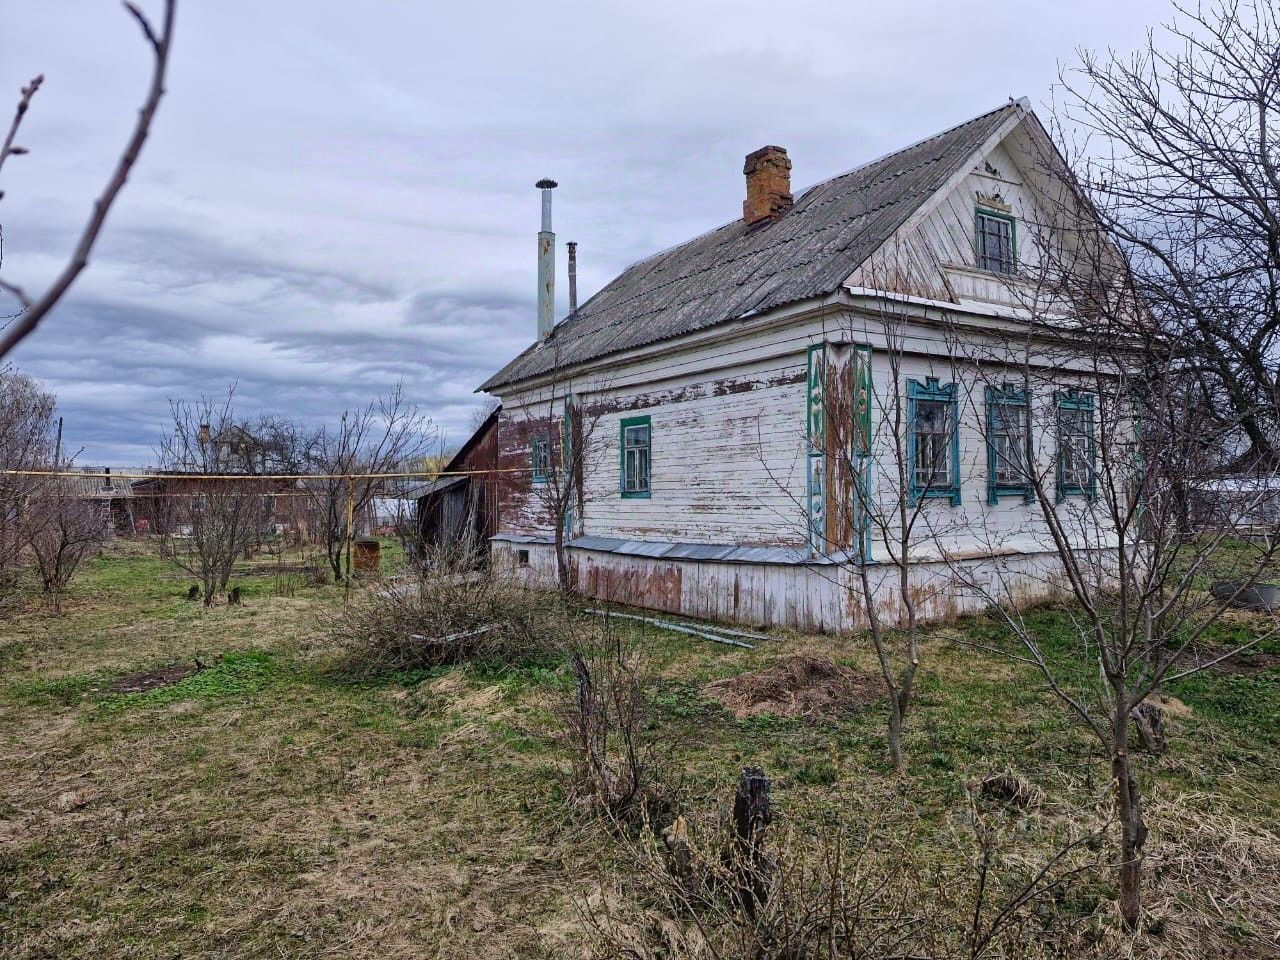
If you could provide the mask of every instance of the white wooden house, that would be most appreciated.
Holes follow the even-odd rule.
[[[923,616],[939,618],[978,608],[987,601],[959,581],[998,576],[1019,599],[1053,592],[1057,562],[1038,506],[1010,462],[1022,456],[1057,473],[1059,496],[1086,498],[1091,485],[1093,399],[1059,344],[1039,352],[1038,380],[1062,387],[1030,397],[1019,386],[991,389],[990,360],[1001,344],[1027,336],[1016,284],[1036,267],[1038,252],[1027,224],[1044,220],[1030,181],[1048,138],[1024,100],[1004,106],[792,196],[786,151],[770,146],[747,156],[744,217],[631,266],[555,326],[481,386],[502,401],[498,430],[499,504],[493,557],[534,582],[556,582],[555,521],[539,491],[573,435],[563,424],[590,421],[590,449],[581,473],[582,494],[565,520],[568,564],[576,588],[589,595],[686,615],[821,630],[855,629],[867,619],[859,568],[869,564],[877,608],[891,621],[901,616],[901,597],[882,532],[860,521],[854,501],[882,505],[901,496],[928,501],[926,530],[909,554],[911,588]],[[900,491],[886,454],[885,397],[903,397],[910,491]],[[972,375],[970,346],[987,351],[984,380]],[[1062,432],[1036,431],[1041,413],[1066,426]],[[852,398],[832,404],[831,390],[850,383]],[[844,471],[833,464],[837,454],[854,450]]]

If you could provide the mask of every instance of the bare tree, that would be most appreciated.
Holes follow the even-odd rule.
[[[99,547],[104,537],[104,528],[99,504],[84,499],[61,477],[42,484],[28,502],[26,519],[23,525],[23,539],[29,548],[40,578],[43,592],[49,599],[55,613],[61,613],[61,597],[84,559]]]
[[[606,452],[599,428],[608,387],[604,380],[584,378],[576,384],[573,377],[559,362],[558,355],[551,377],[526,404],[513,411],[516,429],[527,439],[530,455],[530,499],[540,515],[540,521],[551,527],[554,545],[558,588],[564,596],[574,589],[566,544],[580,534],[587,504],[592,498],[592,479]]]
[[[1273,3],[1223,0],[1211,4],[1175,5],[1176,17],[1133,55],[1082,53],[1079,67],[1063,74],[1066,96],[1060,125],[1088,135],[1074,164],[1092,193],[1108,231],[1128,257],[1141,292],[1167,336],[1165,344],[1182,358],[1181,372],[1192,377],[1202,397],[1214,405],[1216,416],[1203,424],[1211,438],[1233,433],[1248,447],[1237,463],[1260,463],[1265,472],[1280,463],[1277,412],[1280,399],[1280,177],[1274,139],[1280,124],[1280,12]]]
[[[235,563],[260,536],[263,527],[271,521],[273,510],[270,481],[258,477],[263,463],[259,450],[249,441],[243,427],[236,420],[232,404],[234,391],[230,389],[224,400],[171,401],[173,433],[162,441],[156,453],[164,476],[148,482],[142,493],[151,506],[153,529],[157,536],[161,555],[197,579],[202,586],[204,605],[211,606],[218,593],[226,589]]]
[[[958,430],[954,359],[948,354],[925,356],[917,343],[926,316],[912,315],[902,299],[887,293],[844,317],[822,342],[811,345],[807,356],[806,500],[796,498],[790,477],[769,476],[794,500],[812,556],[831,562],[811,568],[815,576],[825,576],[850,597],[850,608],[863,610],[865,630],[875,654],[886,692],[888,755],[899,774],[907,769],[902,737],[922,659],[920,628],[928,605],[944,600],[945,582],[927,575],[925,565],[956,522],[946,516],[959,488]],[[896,251],[886,251],[875,266],[873,286],[894,289],[890,269],[897,259]],[[927,393],[942,380],[951,393]]]
[[[52,432],[55,398],[36,381],[9,367],[0,367],[0,589],[13,585],[22,559],[25,541],[23,525],[29,513],[28,500],[41,486],[41,479],[20,472],[47,469],[53,453]]]
[[[166,0],[163,22],[159,33],[135,4],[126,1],[124,6],[140,27],[153,55],[153,67],[148,91],[124,151],[104,189],[95,202],[89,219],[80,235],[70,261],[42,295],[30,295],[17,285],[0,278],[0,289],[16,299],[21,308],[6,333],[0,327],[0,359],[33,331],[58,302],[85,268],[111,207],[122,190],[147,138],[162,96],[172,41],[176,0]],[[27,149],[16,144],[15,140],[27,111],[44,78],[41,74],[22,88],[15,115],[0,147],[0,170],[8,158],[28,153]],[[3,236],[0,230],[0,267],[3,266]]]
[[[1055,696],[1095,735],[1110,771],[1120,837],[1117,852],[1120,912],[1127,926],[1135,929],[1141,917],[1141,877],[1147,831],[1140,785],[1140,765],[1129,744],[1136,716],[1158,716],[1161,685],[1237,655],[1277,631],[1274,614],[1251,640],[1223,644],[1211,632],[1228,608],[1249,589],[1274,559],[1275,530],[1259,540],[1240,524],[1248,510],[1222,510],[1210,529],[1185,530],[1184,487],[1212,474],[1219,463],[1206,453],[1205,434],[1214,430],[1215,410],[1186,402],[1197,372],[1184,346],[1148,312],[1145,280],[1129,270],[1107,217],[1063,173],[1060,156],[1045,139],[1037,163],[1062,189],[1034,191],[1037,214],[1023,219],[1025,248],[1034,249],[1004,287],[1028,318],[1021,335],[981,339],[954,330],[953,344],[984,389],[973,393],[972,416],[983,428],[993,495],[1013,484],[1034,508],[1040,523],[1017,536],[1034,541],[1013,552],[994,512],[974,520],[973,534],[994,564],[984,567],[956,562],[950,566],[956,583],[986,600],[1017,642],[1015,648],[986,647],[1034,667]],[[1052,648],[1020,612],[1029,596],[1066,590],[1073,598],[1074,657]]]
[[[388,394],[359,409],[344,411],[336,427],[325,426],[316,437],[310,458],[314,478],[303,483],[317,515],[317,526],[333,576],[339,580],[350,573],[350,541],[356,522],[375,498],[394,488],[383,475],[403,472],[403,465],[429,454],[439,439],[432,420],[405,396],[403,383],[397,383]]]

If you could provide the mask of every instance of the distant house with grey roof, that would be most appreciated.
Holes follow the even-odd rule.
[[[1092,435],[1062,448],[1032,440],[1029,421],[992,421],[993,404],[1016,399],[975,395],[948,337],[963,329],[996,341],[1024,328],[1016,286],[1038,255],[1027,224],[1044,218],[1029,179],[1043,175],[1034,158],[1053,146],[1025,101],[1010,102],[943,132],[792,195],[788,154],[771,145],[746,156],[743,217],[629,267],[557,324],[540,315],[537,340],[481,385],[502,402],[496,428],[498,483],[491,544],[493,559],[533,582],[555,583],[555,523],[538,488],[567,460],[562,453],[589,417],[596,445],[582,471],[580,496],[564,522],[568,565],[577,589],[592,596],[686,615],[819,630],[855,629],[866,622],[865,604],[855,585],[859,566],[885,559],[885,546],[850,506],[851,497],[926,499],[935,535],[910,556],[910,586],[925,617],[943,617],[984,606],[983,598],[956,586],[954,563],[999,567],[1014,593],[1026,598],[1051,590],[1053,548],[1028,488],[1008,467],[1025,456],[1057,464],[1063,496],[1088,495]],[[908,492],[898,489],[897,472],[873,451],[878,424],[869,398],[898,390],[910,418]],[[1085,425],[1093,409],[1064,366],[1062,376],[1068,421]],[[881,575],[877,607],[890,622],[902,614],[899,584]],[[904,323],[894,365],[881,318],[888,297]],[[862,443],[849,476],[838,477],[831,464],[852,443]],[[839,369],[853,388],[834,407],[831,376]],[[543,255],[550,235],[549,181],[544,181]],[[544,263],[540,287],[554,283]]]

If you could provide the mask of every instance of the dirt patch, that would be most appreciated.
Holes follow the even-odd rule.
[[[703,691],[720,703],[739,719],[765,714],[816,721],[835,718],[851,710],[865,706],[882,698],[883,688],[880,679],[828,660],[805,656],[791,656],[768,668],[709,683]]]
[[[1251,676],[1280,667],[1280,655],[1254,650],[1232,653],[1232,647],[1220,645],[1198,644],[1188,652],[1184,659],[1179,663],[1177,669],[1181,671],[1205,664],[1212,664],[1204,668],[1212,672],[1222,674]],[[1225,659],[1218,660],[1225,655]]]
[[[176,664],[165,667],[133,674],[121,678],[113,682],[108,689],[114,693],[139,693],[175,684],[203,669],[202,665],[195,663],[191,664]]]

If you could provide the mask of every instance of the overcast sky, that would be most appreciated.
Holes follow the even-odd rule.
[[[180,0],[169,92],[135,174],[112,214],[91,266],[46,323],[11,359],[57,392],[71,449],[82,446],[81,464],[145,465],[164,427],[168,398],[220,392],[236,381],[241,413],[271,412],[321,422],[400,380],[457,443],[482,398],[472,390],[535,336],[537,178],[555,177],[559,315],[565,310],[564,241],[578,240],[583,298],[632,261],[741,215],[743,155],[768,142],[788,148],[798,189],[1022,95],[1043,112],[1061,63],[1071,64],[1079,47],[1130,49],[1171,12],[1166,0],[928,2],[652,0],[635,3]],[[0,97],[5,123],[20,86],[38,72],[46,76],[19,139],[32,153],[10,160],[3,173],[4,276],[31,289],[61,265],[127,135],[147,82],[148,59],[139,32],[115,0],[4,0],[0,6]],[[158,16],[157,0],[139,1]]]

